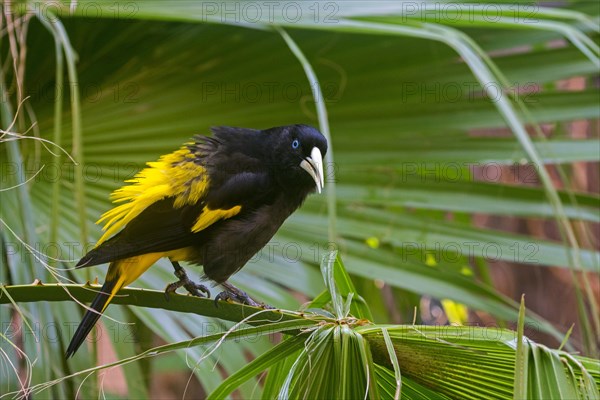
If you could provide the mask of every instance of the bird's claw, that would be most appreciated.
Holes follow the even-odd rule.
[[[192,295],[198,297],[203,297],[210,298],[211,296],[210,290],[204,285],[196,283],[190,280],[182,286]],[[199,292],[203,292],[205,294],[203,294]]]
[[[236,288],[235,290],[227,289],[219,293],[214,300],[216,308],[219,301],[226,301],[230,300],[239,303],[255,307],[266,309],[272,309],[274,308],[263,303],[259,303],[255,301],[245,292],[241,290]]]
[[[178,288],[183,287],[193,296],[204,298],[210,298],[211,296],[210,290],[204,285],[196,283],[189,279],[184,269],[180,269],[175,271],[175,275],[179,278],[179,281],[170,284],[166,287],[164,292],[166,300],[169,301],[170,292],[171,293],[175,292]],[[203,292],[204,294],[200,293]]]

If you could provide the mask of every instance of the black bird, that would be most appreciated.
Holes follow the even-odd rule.
[[[316,190],[320,193],[324,183],[323,170],[323,158],[327,150],[327,140],[317,129],[306,125],[291,125],[263,130],[226,127],[212,128],[212,137],[197,135],[177,151],[163,156],[156,162],[151,162],[123,187],[113,192],[111,198],[114,203],[122,203],[102,215],[98,223],[104,223],[104,233],[94,248],[79,261],[76,267],[81,268],[110,262],[105,282],[85,315],[69,345],[66,354],[67,359],[75,353],[117,292],[136,279],[159,259],[169,257],[179,281],[166,286],[165,295],[183,286],[193,295],[210,297],[210,292],[205,286],[191,281],[178,262],[184,261],[203,266],[205,278],[222,285],[226,290],[216,296],[216,300],[228,299],[255,306],[259,305],[245,293],[227,282],[228,278],[243,267],[273,236],[284,222],[303,202],[308,194]]]

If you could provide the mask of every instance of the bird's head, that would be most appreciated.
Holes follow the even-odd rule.
[[[280,184],[284,187],[294,187],[309,191],[315,190],[320,193],[324,185],[323,158],[327,151],[327,141],[323,134],[313,127],[306,125],[291,125],[267,129],[263,132],[272,137],[268,140],[272,144],[271,155],[271,162],[276,172],[276,176]]]

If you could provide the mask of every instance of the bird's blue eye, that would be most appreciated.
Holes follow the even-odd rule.
[[[298,148],[300,144],[298,139],[295,139],[292,143],[292,147],[293,149],[297,149]]]

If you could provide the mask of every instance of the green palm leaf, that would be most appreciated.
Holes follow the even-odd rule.
[[[558,242],[473,226],[474,214],[511,215],[527,218],[558,219],[568,235],[572,222],[598,222],[598,195],[555,189],[541,166],[570,166],[573,162],[599,161],[597,137],[576,141],[565,135],[533,139],[525,134],[525,121],[563,126],[572,120],[597,118],[597,90],[564,91],[555,84],[556,80],[598,75],[597,10],[579,1],[564,8],[535,7],[536,24],[530,23],[532,9],[505,2],[491,6],[503,19],[490,21],[485,7],[467,2],[457,3],[458,9],[471,11],[470,21],[457,13],[416,15],[403,3],[314,3],[279,2],[271,20],[266,12],[258,18],[228,19],[226,7],[243,7],[239,2],[185,2],[147,1],[120,4],[105,0],[49,7],[26,1],[13,4],[14,18],[30,11],[23,96],[30,96],[25,107],[19,108],[10,67],[2,72],[2,125],[6,131],[18,110],[19,118],[10,131],[23,133],[35,122],[34,134],[63,146],[76,159],[76,166],[58,148],[27,138],[3,135],[0,152],[3,161],[0,213],[0,282],[16,284],[71,279],[80,283],[105,275],[104,266],[84,271],[51,270],[48,266],[70,267],[101,234],[94,222],[109,207],[108,194],[148,162],[215,124],[263,127],[299,122],[329,124],[335,157],[329,166],[329,198],[312,198],[281,230],[269,246],[236,276],[235,283],[265,302],[293,310],[330,287],[320,279],[318,266],[334,240],[359,288],[372,286],[374,280],[421,295],[447,298],[505,321],[518,319],[518,304],[498,293],[486,280],[476,279],[471,262],[481,264],[490,259],[599,272],[600,252],[571,239]],[[338,342],[351,362],[371,367],[347,372],[378,381],[371,394],[395,394],[396,376],[386,365],[371,361],[366,353],[388,354],[379,330],[323,328],[317,336]],[[168,343],[183,342],[210,325],[226,329],[232,325],[199,315],[182,321],[172,312],[131,307],[137,319]],[[44,368],[62,355],[69,332],[63,328],[55,341],[24,341],[23,351],[39,361],[32,367],[33,384],[52,380],[85,368],[97,358],[93,351],[72,365],[61,363],[51,370]],[[82,309],[69,303],[21,305],[22,319],[32,327],[77,322]],[[529,350],[532,372],[568,367],[566,382],[580,382],[590,396],[594,395],[573,358],[534,345]],[[518,181],[500,184],[476,180],[473,170],[502,171],[533,159],[532,179],[542,172],[543,187],[524,187]],[[595,303],[584,283],[578,311],[586,354],[597,355]],[[270,343],[262,335],[256,344],[242,343],[219,358],[227,375],[234,376],[243,363],[235,356],[242,350],[258,358]],[[160,263],[135,283],[142,288],[160,289],[173,277],[167,265]],[[382,295],[376,288],[349,302],[353,316],[390,316],[384,304],[368,313],[360,304],[378,304],[369,294]],[[425,397],[437,382],[403,374],[403,393]],[[192,370],[208,393],[217,388],[223,379],[203,364]],[[510,367],[497,383],[479,377],[470,384],[508,394]],[[530,311],[526,319],[562,341],[564,332]],[[507,119],[516,137],[477,137],[472,131],[505,128]],[[75,381],[54,387],[54,395],[64,397],[75,392],[83,378],[80,374]],[[304,393],[300,382],[315,372],[296,368],[304,374],[289,381],[289,393]],[[325,363],[341,360],[337,349],[315,346]],[[132,344],[119,341],[113,344],[120,358],[135,355]],[[319,80],[323,101],[314,102],[315,83],[306,79],[307,65]],[[2,304],[1,323],[11,327],[17,312]],[[5,359],[17,366],[18,351],[3,340]],[[303,7],[296,22],[280,12],[294,3]],[[144,368],[126,368],[129,381],[143,380]],[[270,375],[264,393],[279,394],[278,380]],[[178,352],[182,358],[201,359],[198,348]],[[244,396],[256,395],[257,379],[242,388]],[[19,386],[11,370],[4,376],[10,391]],[[107,315],[121,321],[129,318],[114,306]],[[489,86],[513,94],[498,101]],[[294,42],[305,61],[301,65],[290,49]],[[286,30],[288,43],[271,27],[274,23]],[[501,361],[508,366],[510,349],[502,349]],[[434,351],[439,344],[425,340],[424,349]],[[130,389],[129,394],[146,395],[148,388]],[[388,330],[395,347],[400,331]],[[562,40],[566,45],[552,48],[545,43]],[[345,286],[343,299],[358,291]],[[94,396],[95,381],[83,388]],[[527,394],[548,395],[541,387]],[[320,295],[320,308],[332,295]],[[0,44],[11,47],[4,32]],[[444,216],[448,211],[457,217],[449,222]],[[483,250],[500,249],[497,256]],[[499,346],[482,340],[480,346]],[[511,53],[519,45],[528,50]]]

